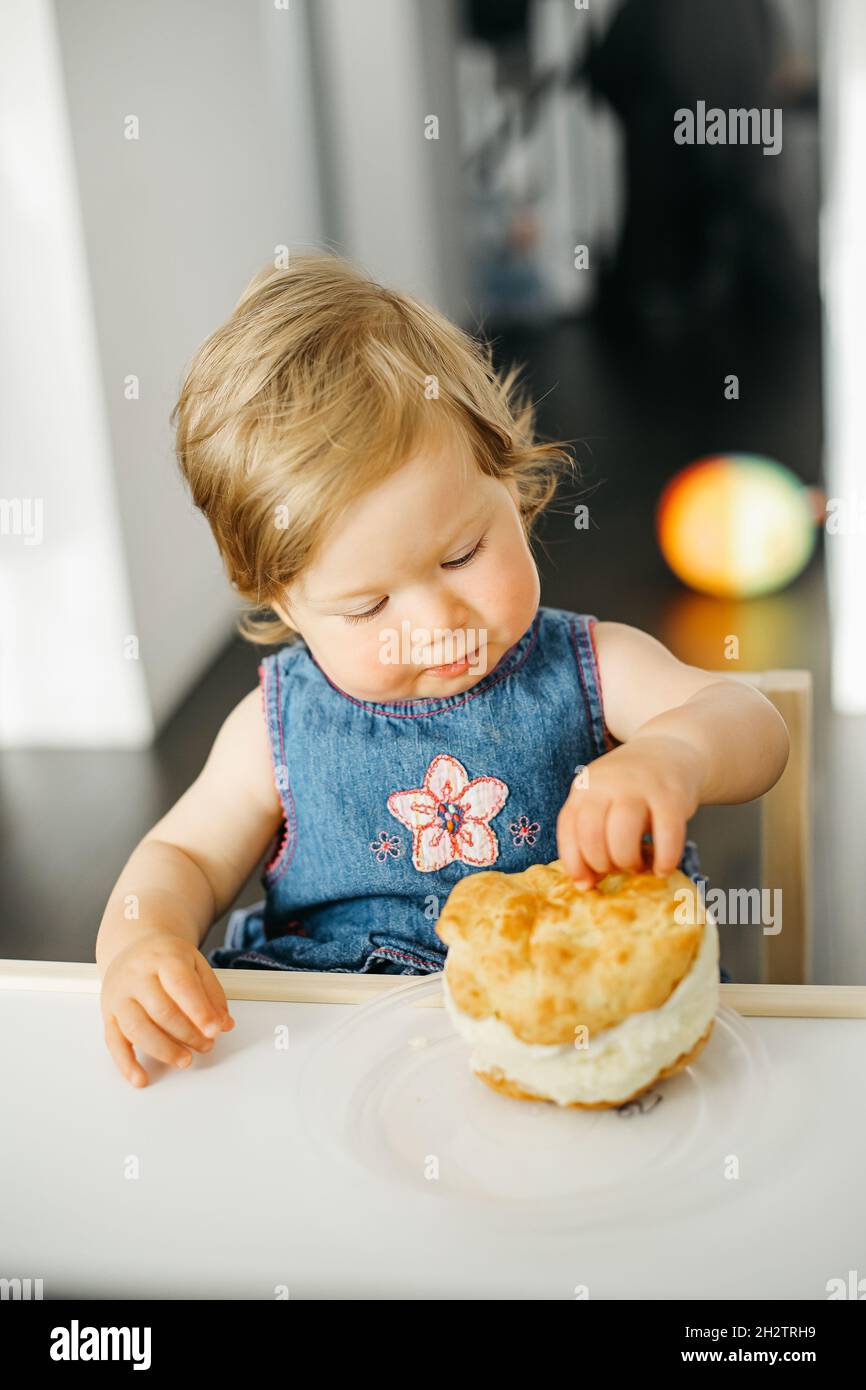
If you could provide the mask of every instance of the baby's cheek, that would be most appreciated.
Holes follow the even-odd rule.
[[[358,645],[354,651],[343,656],[342,665],[345,681],[344,688],[361,688],[370,699],[387,701],[392,694],[395,699],[403,697],[403,687],[406,681],[406,669],[402,666],[398,632],[396,640],[379,640],[375,637]]]
[[[503,563],[485,573],[483,585],[477,597],[479,609],[492,630],[503,632],[511,630],[514,640],[529,626],[535,614],[540,595],[537,573],[531,560],[518,553],[509,563]]]
[[[411,667],[404,667],[398,662],[373,659],[362,674],[371,692],[371,697],[383,701],[405,698],[407,680],[411,680],[412,674]],[[378,692],[373,696],[373,691]]]

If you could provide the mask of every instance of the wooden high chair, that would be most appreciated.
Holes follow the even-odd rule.
[[[762,889],[781,889],[782,929],[777,935],[761,934],[761,982],[773,984],[805,984],[811,972],[812,930],[812,863],[813,843],[811,819],[812,697],[812,676],[809,670],[792,669],[761,672],[731,672],[732,677],[753,685],[772,702],[784,719],[790,735],[790,753],[786,769],[777,784],[761,798],[761,825],[760,880]]]

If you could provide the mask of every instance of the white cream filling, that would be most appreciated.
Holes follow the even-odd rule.
[[[448,987],[447,964],[443,977],[444,1004],[456,1029],[472,1046],[470,1065],[474,1071],[498,1074],[561,1105],[577,1102],[622,1101],[654,1080],[660,1071],[690,1049],[705,1032],[719,1005],[719,940],[715,920],[708,911],[700,947],[691,968],[660,1007],[635,1014],[587,1039],[584,1048],[573,1044],[529,1044],[519,1039],[505,1022],[493,1016],[476,1020],[458,1008]]]

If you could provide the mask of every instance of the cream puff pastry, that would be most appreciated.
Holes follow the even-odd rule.
[[[704,910],[694,882],[677,869],[664,878],[648,872],[608,874],[591,889],[579,891],[557,860],[512,875],[492,870],[465,876],[451,891],[436,927],[448,950],[443,980],[444,1003],[457,1031],[471,1044],[470,1066],[484,1082],[510,1096],[589,1108],[619,1106],[690,1063],[709,1039],[719,1001],[719,942],[715,921]]]

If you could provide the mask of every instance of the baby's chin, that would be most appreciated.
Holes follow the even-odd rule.
[[[488,646],[486,660],[462,665],[462,669],[433,671],[428,668],[401,668],[398,679],[393,679],[398,673],[392,670],[390,682],[371,683],[365,691],[337,681],[343,690],[356,698],[378,703],[393,703],[398,701],[441,697],[464,693],[472,689],[493,669],[501,654],[498,648],[492,649]]]

